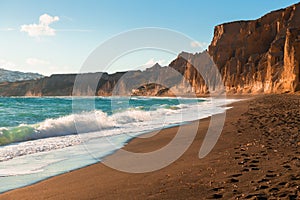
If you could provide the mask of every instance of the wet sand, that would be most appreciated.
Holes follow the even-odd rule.
[[[167,167],[154,172],[139,174],[132,174],[116,171],[100,163],[54,177],[33,185],[4,193],[0,195],[0,199],[300,199],[300,191],[300,95],[269,95],[254,97],[249,100],[241,101],[233,104],[233,109],[228,110],[226,120],[222,134],[212,152],[203,159],[198,159],[198,153],[211,118],[200,120],[197,136],[188,150],[176,161]],[[138,138],[131,141],[124,149],[134,152],[149,152],[161,148],[170,142],[179,128],[175,127],[163,130],[153,137],[145,139]],[[189,130],[193,128],[198,123],[192,123],[184,126]]]

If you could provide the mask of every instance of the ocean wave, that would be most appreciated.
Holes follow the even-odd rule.
[[[144,127],[150,125],[147,128],[151,129],[151,127],[158,127],[162,124],[166,124],[173,123],[172,120],[174,120],[178,123],[183,120],[181,116],[173,116],[173,114],[184,112],[188,109],[192,109],[186,113],[194,112],[196,107],[203,105],[209,104],[209,102],[203,101],[201,102],[190,102],[187,104],[182,103],[177,105],[163,104],[154,104],[150,107],[141,105],[129,108],[122,108],[118,110],[114,110],[112,114],[110,115],[100,110],[96,110],[89,112],[75,113],[57,118],[49,118],[41,122],[34,124],[24,124],[14,127],[0,127],[0,144],[1,146],[13,143],[46,138],[72,135],[96,132],[99,137],[116,133],[113,131],[103,133],[106,130],[126,127],[130,130],[130,127]],[[167,119],[163,119],[169,116],[171,117]],[[185,118],[192,118],[190,116]],[[197,116],[192,119],[197,118]]]
[[[224,100],[213,102],[201,102],[194,104],[181,104],[169,106],[167,104],[155,105],[149,109],[142,109],[138,106],[129,108],[125,110],[119,111],[112,114],[108,114],[100,110],[96,110],[91,112],[84,112],[77,114],[72,114],[57,118],[53,118],[47,119],[42,122],[33,125],[23,124],[16,127],[0,127],[0,162],[7,162],[17,157],[21,157],[27,155],[67,148],[71,149],[81,147],[87,144],[97,144],[97,148],[101,145],[112,142],[111,138],[116,138],[113,143],[117,146],[124,145],[128,138],[133,138],[145,133],[183,124],[192,121],[210,116],[216,114],[224,112],[227,108],[219,106],[224,104]],[[96,141],[102,140],[101,144]]]
[[[142,110],[140,108],[136,109],[130,109],[110,115],[100,110],[96,110],[92,112],[85,112],[78,114],[73,114],[54,119],[50,118],[40,123],[32,125],[22,124],[16,127],[8,128],[4,127],[0,128],[0,145],[6,145],[12,143],[46,138],[53,137],[72,135],[79,133],[101,132],[101,131],[109,129],[118,128],[133,123],[137,123],[151,120],[151,112]],[[108,134],[103,134],[106,136]]]

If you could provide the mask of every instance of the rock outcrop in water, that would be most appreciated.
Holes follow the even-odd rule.
[[[23,81],[11,83],[0,83],[0,96],[58,96],[81,95],[94,95],[105,96],[114,94],[119,95],[135,95],[158,96],[183,95],[188,93],[205,94],[217,90],[221,80],[225,87],[226,92],[242,94],[249,93],[279,93],[292,92],[300,90],[300,3],[284,9],[278,10],[266,15],[257,20],[244,21],[240,21],[222,24],[215,27],[213,39],[207,51],[201,53],[191,54],[183,52],[165,68],[157,64],[150,68],[144,71],[135,71],[123,72],[112,74],[103,73],[71,74],[54,75],[37,80],[31,81]],[[215,65],[219,73],[209,69]],[[99,77],[102,77],[98,83]]]

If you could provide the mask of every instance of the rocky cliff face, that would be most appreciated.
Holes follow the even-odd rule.
[[[219,68],[227,91],[235,93],[271,93],[292,92],[299,89],[299,67],[300,55],[299,57],[300,43],[299,41],[300,37],[300,3],[287,8],[272,12],[257,20],[249,21],[241,21],[223,24],[215,27],[214,37],[209,48],[209,53]]]
[[[269,13],[257,20],[232,22],[216,26],[214,32],[214,36],[208,50],[201,53],[191,54],[183,52],[166,67],[162,67],[157,64],[144,71],[131,71],[112,74],[100,73],[54,75],[34,81],[23,81],[12,83],[0,83],[0,96],[58,96],[81,95],[97,95],[101,96],[114,95],[135,95],[158,96],[186,95],[190,93],[197,94],[205,94],[224,89],[220,87],[221,83],[225,85],[226,92],[242,94],[247,93],[277,93],[292,92],[300,90],[300,78],[299,74],[300,66],[300,3],[290,7]]]
[[[46,77],[41,79],[35,80],[21,81],[10,83],[6,82],[2,83],[0,83],[0,95],[3,96],[68,96],[72,94],[72,89],[74,81],[76,75],[72,74],[67,74],[69,75],[53,75],[50,77]]]

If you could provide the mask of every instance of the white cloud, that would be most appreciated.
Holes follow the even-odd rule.
[[[0,31],[14,31],[16,29],[12,28],[0,28]]]
[[[37,65],[48,65],[51,63],[45,60],[43,60],[36,58],[28,58],[26,61],[27,64],[30,65],[34,66]]]
[[[44,14],[40,16],[39,20],[40,24],[47,26],[54,22],[59,21],[59,17],[57,16],[55,16],[53,17],[47,14]]]
[[[157,63],[162,66],[167,65],[167,63],[164,59],[160,60],[156,60],[153,58],[151,58],[151,59],[146,62],[146,63],[141,66],[144,67],[151,67]]]
[[[32,37],[45,36],[53,36],[56,34],[56,30],[48,26],[54,22],[59,21],[59,17],[57,16],[51,16],[47,14],[44,14],[39,17],[39,23],[37,24],[33,23],[35,24],[22,25],[20,31],[28,33],[28,35]]]
[[[208,44],[204,42],[192,41],[190,45],[191,45],[191,47],[195,48],[199,48],[203,49],[207,47]]]
[[[0,68],[8,69],[12,69],[16,67],[17,65],[14,63],[10,61],[4,59],[0,59]]]

